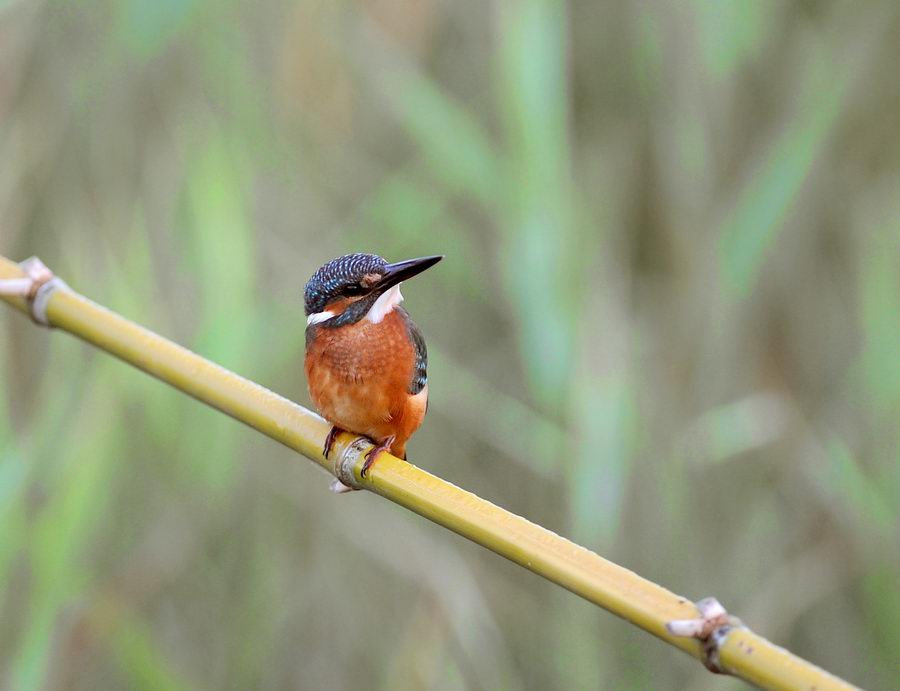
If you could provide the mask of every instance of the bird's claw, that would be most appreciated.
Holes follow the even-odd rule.
[[[377,458],[379,454],[390,449],[395,440],[395,436],[390,436],[381,443],[377,445],[368,451],[365,456],[365,461],[359,475],[365,479],[371,466]]]
[[[337,437],[343,430],[335,426],[332,426],[325,440],[323,448],[323,454],[326,459],[328,458]]]
[[[375,453],[376,451],[380,453],[383,449],[376,447],[366,453],[365,460],[362,468],[360,472],[361,477],[364,478],[367,476],[369,469],[373,463],[376,457]]]

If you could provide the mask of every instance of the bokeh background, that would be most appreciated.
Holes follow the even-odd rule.
[[[693,599],[713,594],[760,633],[862,686],[900,689],[900,5],[894,2],[730,1],[551,2],[108,0],[85,2],[0,1],[0,253],[18,260],[37,253],[78,291],[297,401],[309,403],[302,370],[304,281],[320,263],[345,252],[374,251],[392,260],[443,252],[447,260],[405,287],[407,306],[429,339],[431,413],[410,447],[410,460]],[[332,496],[325,473],[280,446],[62,333],[45,332],[9,309],[0,314],[0,689],[737,689],[741,682],[707,674],[695,661],[554,586],[372,495]]]

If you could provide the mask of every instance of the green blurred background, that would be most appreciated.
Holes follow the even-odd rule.
[[[5,0],[0,13],[0,253],[18,260],[37,253],[78,291],[280,393],[308,404],[302,368],[304,281],[320,263],[345,252],[371,250],[392,260],[443,252],[447,260],[405,287],[407,306],[429,339],[431,412],[410,447],[410,460],[693,599],[713,594],[757,631],[862,686],[900,689],[900,40],[900,6],[895,2],[732,1],[548,2],[98,0],[87,3]],[[313,464],[113,359],[3,308],[0,321],[0,689],[731,689],[743,684],[706,673],[698,663],[569,594],[419,518],[366,493],[336,497]]]

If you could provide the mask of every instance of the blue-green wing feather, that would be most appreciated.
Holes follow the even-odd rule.
[[[424,338],[420,330],[411,318],[404,308],[397,307],[405,321],[410,339],[413,344],[415,353],[415,361],[412,378],[408,389],[409,393],[415,395],[421,392],[427,384],[427,350]]]

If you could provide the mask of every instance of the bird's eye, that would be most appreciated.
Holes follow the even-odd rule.
[[[350,297],[357,296],[364,294],[367,291],[358,283],[351,283],[344,287],[341,292],[346,296]]]

